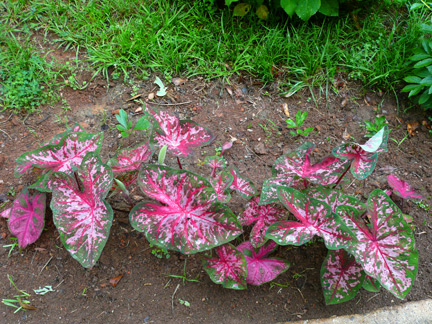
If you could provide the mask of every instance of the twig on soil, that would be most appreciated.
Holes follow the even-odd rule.
[[[150,104],[165,106],[172,106],[183,105],[192,103],[192,101],[186,101],[188,102],[176,103],[166,104],[153,102]]]
[[[306,301],[300,289],[296,288],[299,292],[304,302],[305,304],[306,302]]]
[[[25,124],[26,126],[26,121],[27,119],[30,115],[30,113],[28,113],[25,117],[22,122],[24,126]]]
[[[50,257],[50,258],[42,268],[39,273],[38,275],[38,277],[50,262],[53,258],[53,256]]]
[[[40,121],[35,124],[38,125],[42,123],[51,117],[52,116],[48,114],[45,118]]]
[[[174,298],[177,291],[180,285],[179,283],[176,287],[172,296],[172,313],[174,316]]]
[[[64,281],[64,279],[62,279],[59,284],[54,287],[54,289],[55,289],[61,285]]]
[[[10,115],[7,120],[0,123],[1,124],[3,124],[9,121],[11,118],[13,114],[14,113],[10,114]]]
[[[7,135],[11,140],[13,140],[11,136],[5,131],[1,129],[0,130],[0,131]]]
[[[367,303],[372,299],[379,295],[380,294],[375,294],[375,295],[369,298],[366,302]]]

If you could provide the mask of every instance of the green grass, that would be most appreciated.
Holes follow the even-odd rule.
[[[335,74],[345,72],[351,80],[359,80],[368,88],[378,88],[392,92],[406,75],[406,60],[415,46],[419,34],[417,26],[427,20],[427,12],[420,10],[410,13],[404,7],[374,8],[368,12],[364,11],[335,18],[316,17],[308,23],[273,17],[264,23],[252,15],[243,18],[233,17],[229,9],[209,11],[208,4],[202,1],[130,0],[72,1],[44,0],[13,1],[6,0],[0,7],[5,10],[0,15],[0,25],[3,25],[1,44],[3,53],[4,44],[14,43],[16,35],[24,35],[27,41],[36,30],[62,49],[73,49],[83,54],[79,58],[91,65],[94,73],[101,73],[107,78],[129,78],[132,72],[134,77],[144,79],[152,72],[158,72],[168,77],[179,75],[188,77],[200,75],[208,79],[219,77],[225,78],[241,73],[248,73],[258,80],[268,82],[274,80],[274,71],[279,71],[281,91],[293,91],[305,86],[329,85]],[[37,67],[44,64],[44,56],[38,56],[42,63],[36,65],[35,79],[41,84],[46,84],[47,73]],[[6,82],[17,70],[9,69],[0,76],[0,81]],[[23,71],[28,71],[28,64],[35,65],[29,58],[21,59],[29,63],[14,68]],[[44,103],[44,98],[37,93],[33,95],[37,102]],[[62,76],[67,80],[71,71],[65,69]],[[8,56],[7,61],[12,62],[12,54],[1,54]],[[32,47],[25,41],[18,46]]]

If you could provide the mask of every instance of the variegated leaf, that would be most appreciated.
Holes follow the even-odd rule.
[[[415,244],[413,232],[403,218],[402,213],[399,209],[382,190],[376,189],[370,195],[368,201],[368,216],[370,219],[370,226],[364,222],[363,218],[359,217],[357,210],[347,206],[341,206],[337,208],[337,212],[356,238],[352,243],[348,250],[363,267],[366,273],[379,281],[383,287],[387,289],[396,296],[403,299],[408,293],[411,288],[417,273],[418,259],[418,253]]]
[[[276,222],[286,219],[288,214],[286,210],[270,205],[258,205],[259,198],[254,196],[249,202],[246,208],[239,218],[241,225],[251,225],[255,223],[250,234],[250,242],[255,249],[263,245],[267,240],[265,237],[266,232],[270,225]]]
[[[113,177],[112,171],[107,165],[103,164],[97,154],[93,153],[87,153],[81,164],[80,168],[71,176],[61,172],[55,172],[53,175],[53,195],[51,203],[54,222],[60,234],[60,237],[64,245],[69,252],[83,267],[92,268],[99,258],[108,238],[113,218],[113,211],[111,206],[104,200],[112,185]]]
[[[17,237],[19,246],[23,248],[35,242],[40,236],[44,227],[45,212],[46,204],[46,194],[44,193],[37,192],[33,195],[30,194],[27,188],[24,188],[14,201],[10,212],[10,216],[8,219],[8,226],[11,233]]]
[[[375,279],[368,275],[365,275],[365,278],[363,282],[362,288],[370,292],[379,292],[381,287],[380,283]]]
[[[322,265],[321,270],[321,284],[323,289],[325,301],[327,305],[336,304],[344,302],[353,299],[356,295],[358,291],[362,286],[365,276],[361,266],[355,261],[354,257],[350,256],[345,250],[342,249],[334,251],[329,250],[327,256]]]
[[[240,290],[247,288],[246,279],[247,267],[245,258],[242,253],[237,250],[232,244],[226,244],[216,248],[214,251],[216,255],[215,257],[208,256],[204,256],[203,262],[203,266],[213,282],[217,284],[220,284],[225,288]]]
[[[391,174],[387,176],[388,183],[393,190],[393,194],[394,193],[398,196],[404,199],[408,199],[413,198],[422,200],[424,197],[417,193],[411,186],[411,185],[392,174]]]
[[[144,202],[134,207],[130,214],[131,223],[134,228],[144,233],[151,243],[171,250],[179,251],[185,254],[191,254],[207,250],[230,241],[242,233],[241,227],[235,216],[227,206],[214,202],[215,192],[207,180],[190,172],[157,165],[146,165],[140,172],[138,181],[141,189],[147,196],[160,202],[160,204],[151,202]]]
[[[253,285],[261,285],[274,279],[280,274],[284,272],[289,268],[290,264],[288,261],[278,258],[270,258],[267,256],[277,248],[277,243],[270,241],[259,248],[255,249],[250,242],[245,242],[239,245],[237,249],[242,252],[245,257],[247,265],[247,272],[246,283]]]
[[[143,163],[147,163],[150,159],[154,151],[150,147],[147,142],[139,145],[133,148],[129,148],[121,150],[116,156],[108,161],[108,165],[112,168],[114,174],[118,174],[122,172],[129,171],[135,171],[139,169]]]
[[[74,126],[66,130],[66,131],[56,135],[49,141],[42,145],[42,146],[49,145],[54,145],[59,144],[63,137],[72,133],[83,132],[85,132],[80,125],[81,124],[76,123]]]
[[[386,124],[384,127],[373,136],[364,144],[362,145],[358,144],[364,151],[374,153],[387,152],[387,144],[389,132],[388,126]]]
[[[222,156],[218,156],[216,155],[214,156],[207,156],[204,161],[204,164],[208,166],[212,169],[211,175],[212,177],[215,176],[217,169],[223,169],[227,166],[227,162]]]
[[[219,202],[223,203],[227,203],[231,200],[230,187],[233,181],[233,178],[231,174],[228,170],[225,170],[221,172],[214,178],[213,177],[209,178],[209,181],[214,190],[215,190],[217,198],[216,198]]]
[[[332,213],[330,206],[318,200],[312,198],[292,188],[278,187],[278,196],[283,205],[297,218],[299,222],[291,221],[283,221],[275,223],[267,229],[266,237],[271,239],[281,245],[287,245],[289,244],[298,246],[302,245],[311,240],[313,236],[317,235],[323,238],[328,249],[338,249],[347,247],[352,242],[351,234],[336,214]]]
[[[0,213],[0,217],[2,217],[8,219],[10,216],[10,212],[11,214],[12,207],[4,210]]]
[[[318,187],[316,188],[311,188],[306,190],[305,192],[308,196],[326,203],[331,207],[333,213],[335,213],[337,207],[342,205],[349,206],[355,208],[359,211],[362,212],[366,211],[366,205],[354,197],[344,194],[339,190],[331,188]]]
[[[230,185],[230,189],[237,191],[243,198],[248,199],[249,199],[258,194],[258,192],[255,186],[252,181],[251,181],[246,177],[240,174],[240,172],[235,168],[231,168],[230,171],[233,178],[232,184]]]

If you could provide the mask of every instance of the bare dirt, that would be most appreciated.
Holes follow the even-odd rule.
[[[110,200],[116,209],[109,239],[96,266],[90,270],[83,269],[64,249],[49,213],[46,218],[46,227],[39,241],[20,252],[15,249],[8,258],[9,250],[1,246],[11,243],[6,220],[0,218],[0,286],[1,298],[11,298],[18,293],[10,284],[7,275],[11,276],[17,287],[32,294],[29,300],[36,309],[14,314],[12,308],[0,304],[0,323],[254,323],[264,323],[308,319],[367,312],[382,307],[431,297],[432,233],[431,214],[409,201],[404,204],[403,211],[414,217],[416,240],[420,256],[417,279],[404,302],[384,290],[376,294],[361,290],[354,300],[336,306],[325,306],[320,283],[320,268],[327,251],[324,245],[318,242],[306,246],[279,248],[277,255],[292,262],[290,269],[275,280],[280,286],[267,284],[242,291],[227,290],[213,283],[202,268],[200,255],[186,256],[171,251],[169,259],[155,257],[145,237],[130,226],[127,213],[121,212],[121,201]],[[317,160],[330,153],[331,149],[351,137],[358,141],[365,141],[363,121],[373,119],[377,113],[385,115],[391,129],[388,152],[380,156],[374,173],[365,181],[350,179],[348,192],[366,196],[375,188],[387,189],[386,176],[391,172],[412,184],[420,193],[429,198],[425,203],[431,205],[432,185],[432,139],[423,123],[425,117],[420,113],[397,114],[394,98],[374,93],[362,93],[356,85],[344,82],[342,74],[326,98],[325,91],[315,89],[313,98],[308,90],[286,98],[277,90],[277,81],[265,87],[246,77],[231,79],[229,84],[217,81],[206,82],[198,77],[178,86],[170,83],[167,97],[149,100],[148,95],[156,90],[153,76],[146,82],[135,82],[133,86],[112,82],[109,88],[103,79],[95,79],[85,90],[76,91],[66,86],[60,93],[71,108],[67,113],[59,106],[42,107],[39,113],[26,116],[9,115],[6,111],[0,114],[0,199],[9,207],[14,194],[34,181],[33,177],[13,178],[14,160],[24,152],[37,148],[43,142],[78,121],[87,132],[104,132],[104,142],[101,154],[105,161],[114,155],[117,148],[140,143],[140,138],[119,139],[113,112],[122,107],[138,120],[142,104],[138,100],[146,101],[153,107],[169,110],[183,118],[190,118],[211,129],[218,138],[212,145],[197,151],[194,157],[183,161],[184,168],[207,176],[209,170],[199,165],[206,155],[210,155],[225,142],[234,140],[233,148],[226,153],[227,159],[260,188],[265,178],[271,177],[271,167],[276,158],[302,144],[307,139],[290,135],[286,127],[287,111],[292,118],[298,110],[309,112],[304,127],[314,127],[315,131],[306,138],[318,146],[313,156]],[[247,201],[237,199],[228,206],[237,214],[241,213]],[[33,294],[33,289],[51,285],[55,291],[42,295]],[[404,140],[409,125],[419,122],[418,128]],[[186,278],[200,280],[196,282],[173,278],[168,275],[183,275],[184,267]],[[110,283],[110,279],[124,275],[114,288]],[[135,100],[128,100],[136,94],[143,94]],[[180,300],[189,302],[190,306],[181,305]],[[175,160],[168,160],[174,168]]]

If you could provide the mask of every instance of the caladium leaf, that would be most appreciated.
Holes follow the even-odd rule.
[[[30,194],[27,188],[24,188],[14,201],[10,212],[10,216],[8,219],[8,226],[11,233],[17,237],[19,246],[23,248],[35,242],[40,236],[44,227],[45,212],[46,204],[46,194],[44,193],[37,192],[33,195]]]
[[[16,161],[20,165],[26,166],[30,165],[35,168],[42,169],[42,174],[36,183],[29,187],[43,191],[52,191],[48,183],[53,172],[58,171],[68,174],[72,174],[74,169],[79,167],[86,153],[91,152],[99,153],[101,146],[103,137],[103,133],[97,133],[91,134],[83,132],[76,132],[65,135],[58,144],[52,145],[47,145],[33,151],[27,152],[20,156]],[[16,176],[21,176],[22,168],[16,168]]]
[[[336,214],[332,213],[330,206],[318,200],[312,198],[292,188],[278,187],[278,195],[281,202],[300,222],[290,221],[283,221],[275,223],[267,229],[266,237],[271,239],[281,245],[287,245],[289,244],[298,246],[302,245],[311,240],[313,236],[317,235],[323,238],[328,249],[335,249],[346,248],[351,242],[351,234],[343,223]]]
[[[139,169],[143,163],[147,163],[150,159],[154,151],[150,147],[147,142],[139,145],[133,148],[129,148],[121,150],[117,156],[113,158],[108,161],[108,165],[112,168],[113,173],[116,174],[127,171],[134,171]]]
[[[264,181],[260,197],[259,205],[264,205],[277,202],[279,201],[277,191],[278,187],[282,186],[283,187],[291,187],[299,189],[297,185],[299,183],[290,177],[286,178],[270,177],[272,178],[267,179]]]
[[[233,178],[232,184],[230,185],[230,189],[237,191],[243,198],[248,199],[249,199],[258,194],[258,192],[255,186],[252,181],[251,181],[246,177],[240,174],[240,172],[235,168],[231,168],[230,172]]]
[[[273,280],[280,274],[284,272],[289,268],[290,264],[288,261],[278,258],[270,258],[267,256],[277,248],[277,244],[272,241],[270,241],[256,250],[250,242],[244,242],[236,248],[243,253],[245,257],[247,265],[247,272],[246,283],[253,285],[259,285]]]
[[[321,267],[321,283],[323,290],[325,301],[327,305],[336,304],[350,300],[355,297],[358,291],[362,286],[365,276],[361,266],[355,260],[355,259],[344,250],[342,249],[334,251],[329,250],[328,254]]]
[[[379,292],[380,290],[381,285],[380,284],[377,280],[368,275],[366,275],[362,286],[365,290],[372,292]]]
[[[147,238],[151,243],[167,249],[179,251],[185,254],[191,254],[210,249],[214,247],[229,242],[242,233],[241,227],[232,211],[226,206],[214,201],[215,193],[210,184],[206,179],[187,171],[174,169],[165,166],[155,165],[147,165],[140,171],[138,182],[143,192],[152,199],[158,200],[161,204],[150,202],[143,202],[134,207],[130,214],[130,220],[133,227],[139,231],[144,232]]]
[[[233,181],[233,177],[229,171],[225,170],[221,172],[214,178],[213,177],[209,178],[209,181],[216,193],[217,198],[216,196],[217,201],[221,202],[222,203],[226,203],[230,201],[231,200],[230,187]]]
[[[418,253],[415,244],[413,232],[409,226],[405,221],[400,210],[382,190],[376,189],[369,196],[367,207],[368,218],[370,218],[370,225],[367,225],[363,219],[358,215],[358,211],[351,207],[347,206],[338,206],[337,212],[356,238],[352,243],[348,250],[363,267],[366,273],[379,281],[383,287],[387,289],[398,298],[404,298],[408,293],[416,276],[418,263]]]
[[[116,179],[122,182],[126,188],[130,188],[136,181],[138,177],[138,171],[136,170],[134,171],[126,172],[121,174],[116,177]],[[114,181],[113,183],[112,190],[116,190],[118,187],[117,183]]]
[[[205,158],[204,163],[206,165],[211,167],[212,169],[211,175],[213,178],[216,174],[216,170],[219,169],[223,169],[227,166],[227,162],[222,156],[218,156],[216,155],[214,156],[209,156]]]
[[[333,212],[335,212],[337,207],[342,205],[349,206],[357,209],[358,211],[363,212],[367,209],[365,204],[358,200],[354,197],[344,194],[339,190],[331,188],[319,187],[315,188],[306,189],[304,193],[313,198],[324,202],[330,206]]]
[[[241,225],[252,225],[254,222],[255,224],[250,234],[250,242],[255,249],[263,245],[267,240],[265,237],[266,232],[270,225],[276,222],[281,221],[287,218],[287,211],[283,209],[270,205],[258,205],[259,198],[254,196],[249,202],[246,209],[244,211],[240,216],[239,219]]]
[[[361,180],[365,178],[372,173],[377,163],[378,153],[387,152],[388,127],[384,126],[381,130],[366,142],[366,144],[362,145],[355,143],[347,143],[339,146],[333,149],[333,155],[341,159],[351,161],[350,169],[352,174],[356,179]]]
[[[10,216],[10,212],[11,214],[12,207],[7,209],[6,209],[0,213],[0,217],[6,218],[7,220]]]
[[[61,172],[57,172],[53,173],[53,192],[51,204],[54,222],[59,231],[61,240],[68,251],[84,268],[92,268],[99,258],[108,238],[113,218],[113,211],[111,206],[104,200],[112,185],[113,177],[112,171],[107,165],[103,164],[97,154],[93,153],[87,153],[81,164],[80,168],[71,176]]]
[[[41,146],[50,145],[54,145],[59,144],[63,137],[72,133],[77,132],[84,132],[84,129],[79,125],[81,124],[76,123],[74,126],[66,130],[66,131],[56,135],[49,141],[47,142],[43,145]]]
[[[214,137],[208,129],[197,124],[196,122],[188,120],[181,120],[165,111],[156,112],[152,110],[147,106],[146,111],[152,115],[157,122],[152,135],[152,141],[156,143],[159,147],[167,146],[170,153],[176,156],[189,156],[192,152],[192,148],[198,147],[210,144],[214,139]]]
[[[246,279],[247,267],[245,258],[241,252],[236,249],[232,244],[226,244],[215,249],[216,257],[204,256],[203,263],[204,268],[209,275],[212,281],[217,284],[221,284],[225,288],[235,289],[239,290],[247,288]]]
[[[398,196],[404,199],[408,199],[412,198],[419,199],[424,199],[424,197],[417,193],[415,191],[408,183],[400,179],[391,173],[387,178],[388,182],[388,183],[393,190],[393,194],[394,193]]]

